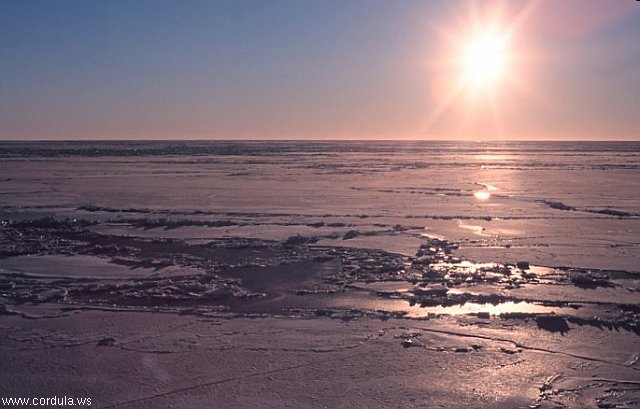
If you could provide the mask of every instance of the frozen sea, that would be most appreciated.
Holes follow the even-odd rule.
[[[460,243],[459,255],[480,262],[512,262],[523,260],[540,265],[637,271],[640,258],[640,142],[372,142],[196,142],[158,141],[154,142],[4,142],[0,147],[0,207],[5,214],[55,214],[61,217],[144,218],[167,218],[187,221],[165,233],[172,237],[203,239],[228,236],[281,240],[297,234],[316,238],[319,244],[375,248],[412,255],[424,236],[442,238]],[[232,220],[236,225],[197,226],[197,220]],[[153,229],[138,229],[127,234],[154,235]],[[348,241],[341,238],[349,229],[360,233]],[[126,227],[110,225],[100,228],[113,232]]]
[[[0,397],[51,396],[89,397],[98,408],[212,407],[227,408],[409,407],[478,408],[640,408],[640,143],[546,142],[161,142],[2,142],[0,152]]]

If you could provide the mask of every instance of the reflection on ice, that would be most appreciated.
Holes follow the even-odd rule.
[[[491,196],[490,192],[485,190],[479,190],[481,191],[477,191],[473,194],[476,199],[481,200],[488,200]]]
[[[509,313],[543,314],[548,313],[558,313],[563,312],[567,308],[545,306],[523,301],[519,302],[507,301],[496,305],[473,303],[471,302],[459,305],[447,306],[431,306],[422,308],[425,313],[455,315],[474,314],[483,313],[491,315],[497,315]]]
[[[429,239],[436,239],[442,241],[446,240],[445,236],[438,234],[430,232],[428,233],[420,233],[420,236]],[[430,228],[427,226],[423,229],[427,230]]]
[[[475,225],[469,224],[461,220],[457,220],[457,226],[463,229],[472,231],[475,234],[481,236],[489,236],[488,234],[484,233],[484,227],[479,225]]]
[[[510,155],[502,154],[478,154],[474,156],[477,161],[494,161],[498,162],[501,161],[505,161],[511,159]]]
[[[333,308],[360,309],[374,311],[382,311],[394,313],[405,313],[408,318],[422,318],[431,315],[464,315],[497,316],[504,314],[575,314],[575,310],[568,307],[546,306],[524,301],[506,301],[495,304],[468,302],[461,304],[446,306],[441,305],[431,306],[421,306],[417,304],[411,305],[407,300],[388,298],[373,298],[362,292],[356,292],[349,294],[344,294],[339,297],[333,296],[326,297],[325,301]]]

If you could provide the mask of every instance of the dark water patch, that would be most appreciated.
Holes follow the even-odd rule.
[[[632,316],[624,316],[619,318],[607,319],[597,318],[599,317],[587,318],[572,316],[574,317],[566,317],[566,320],[571,323],[581,326],[589,326],[597,328],[601,330],[617,331],[624,330],[635,333],[636,335],[640,335],[640,318],[637,314]]]
[[[350,230],[344,234],[342,238],[342,240],[350,240],[362,234],[357,230]]]
[[[559,201],[541,200],[539,202],[544,204],[553,209],[565,211],[577,212],[581,212],[606,215],[611,216],[622,218],[633,218],[640,217],[640,213],[636,213],[623,211],[609,208],[603,209],[591,209],[579,208],[571,206]]]
[[[570,206],[558,201],[542,200],[539,202],[543,203],[549,207],[554,209],[566,211],[576,211],[577,209],[576,207]]]
[[[558,332],[562,334],[566,334],[570,329],[565,318],[560,316],[552,315],[541,315],[536,317],[536,323],[539,329],[542,329],[551,332]]]
[[[605,273],[600,273],[589,271],[571,269],[568,273],[569,278],[572,284],[582,289],[595,289],[599,287],[608,288],[612,288],[616,285],[610,281],[610,277]]]
[[[584,211],[592,213],[609,215],[613,216],[622,217],[635,217],[640,215],[639,213],[634,213],[623,211],[612,209],[600,209],[598,210],[582,210]]]
[[[534,320],[539,329],[559,333],[563,335],[571,330],[570,324],[574,324],[578,326],[589,326],[601,330],[616,331],[625,330],[640,336],[640,317],[636,314],[630,314],[607,318],[595,317],[584,317],[574,314],[543,314],[514,312],[500,314],[500,318],[506,320]]]

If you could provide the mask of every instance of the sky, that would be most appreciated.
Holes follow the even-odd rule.
[[[640,140],[640,2],[629,0],[450,1],[376,0],[172,0],[0,0],[0,140],[23,139],[434,139],[445,140],[552,139]],[[468,50],[489,32],[501,39],[500,52],[482,49],[468,58]],[[469,80],[469,72],[490,72],[492,78],[479,84]],[[498,57],[500,69],[491,64]]]

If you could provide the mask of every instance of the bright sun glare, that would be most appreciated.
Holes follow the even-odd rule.
[[[536,4],[532,1],[516,11],[503,6],[489,7],[478,7],[486,3],[478,0],[476,4],[470,1],[467,16],[461,18],[459,22],[450,22],[444,27],[436,27],[436,32],[442,40],[441,54],[434,59],[433,84],[433,99],[437,101],[426,121],[425,129],[430,129],[451,111],[456,111],[458,133],[477,137],[481,134],[504,136],[503,111],[501,104],[508,94],[514,91],[521,92],[531,90],[522,75],[527,72],[524,63],[528,57],[519,38],[519,26]],[[487,200],[481,192],[479,200]]]
[[[461,62],[463,71],[463,76],[465,83],[475,88],[483,88],[495,84],[505,73],[507,56],[506,39],[501,34],[490,32],[477,34],[472,37],[463,50]]]

